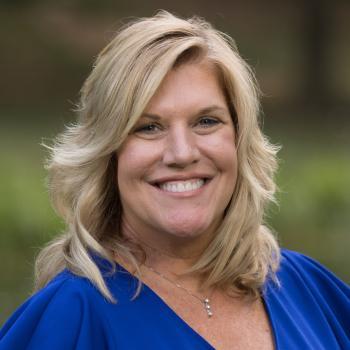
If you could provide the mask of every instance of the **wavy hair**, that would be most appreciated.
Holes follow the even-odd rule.
[[[248,295],[257,296],[267,277],[275,275],[280,255],[278,244],[270,231],[264,224],[264,213],[269,202],[274,201],[275,185],[273,178],[277,167],[276,156],[278,148],[269,143],[259,127],[259,93],[254,76],[250,68],[240,56],[234,42],[229,36],[214,29],[208,22],[196,17],[187,20],[179,18],[165,11],[161,11],[152,17],[139,19],[122,28],[98,56],[91,73],[82,87],[80,101],[77,110],[77,123],[67,127],[57,138],[50,150],[51,154],[47,164],[49,176],[49,190],[53,206],[58,214],[66,223],[66,232],[47,245],[39,254],[36,261],[36,290],[42,288],[58,273],[66,268],[90,280],[108,300],[115,302],[91,253],[107,259],[114,267],[113,254],[126,257],[139,274],[139,262],[132,247],[123,239],[120,227],[121,207],[116,180],[117,152],[168,72],[176,65],[185,63],[195,57],[207,60],[217,66],[237,130],[238,178],[231,201],[225,212],[225,216],[214,238],[190,271],[205,276],[204,287],[216,286],[228,290],[232,288]]]

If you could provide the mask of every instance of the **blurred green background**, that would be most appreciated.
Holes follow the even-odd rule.
[[[132,17],[153,15],[158,9],[165,9],[182,16],[200,15],[235,38],[242,55],[255,70],[263,92],[264,130],[273,142],[282,145],[278,178],[280,205],[271,208],[268,219],[283,246],[303,252],[319,260],[343,279],[350,283],[350,122],[349,118],[350,102],[350,2],[346,0],[322,1],[272,0],[264,3],[259,0],[231,1],[159,1],[152,0],[142,3],[134,0],[122,1],[73,0],[69,1],[37,0],[2,0],[0,7],[0,29],[1,47],[0,70],[0,115],[1,119],[0,140],[0,257],[0,325],[30,293],[32,286],[34,257],[42,245],[65,227],[50,207],[45,182],[44,159],[48,155],[40,144],[49,140],[75,117],[71,111],[78,97],[79,89],[90,70],[94,59],[120,26]]]

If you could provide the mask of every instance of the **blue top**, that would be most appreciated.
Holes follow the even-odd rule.
[[[144,284],[140,296],[130,301],[137,286],[137,279],[119,266],[118,271],[112,275],[104,277],[113,295],[119,300],[117,304],[109,303],[87,279],[78,277],[67,271],[62,272],[43,289],[27,300],[4,325],[0,332],[0,350],[43,349],[57,350],[134,349],[184,349],[212,349],[214,348],[189,326],[148,287]],[[275,348],[279,350],[291,349],[350,349],[350,288],[318,263],[299,253],[283,250],[281,266],[277,274],[281,284],[280,289],[270,280],[265,285],[263,299],[269,318],[275,341]]]

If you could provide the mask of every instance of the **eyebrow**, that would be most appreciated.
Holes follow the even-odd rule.
[[[213,105],[211,106],[205,107],[199,110],[195,115],[197,116],[210,113],[217,112],[228,112],[229,115],[230,113],[230,112],[228,108],[225,108],[217,105]],[[151,113],[143,113],[141,116],[141,118],[146,118],[158,121],[161,119],[163,119],[159,115]]]
[[[215,112],[226,112],[230,113],[229,108],[226,108],[215,105],[207,107],[206,107],[202,109],[197,113],[199,114],[203,114]]]

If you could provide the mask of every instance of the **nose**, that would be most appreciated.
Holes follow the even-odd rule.
[[[198,161],[200,156],[200,152],[197,145],[196,139],[196,135],[193,134],[190,129],[184,126],[180,126],[170,131],[167,136],[166,145],[163,156],[163,161],[165,165],[172,167],[176,167],[183,168]]]

